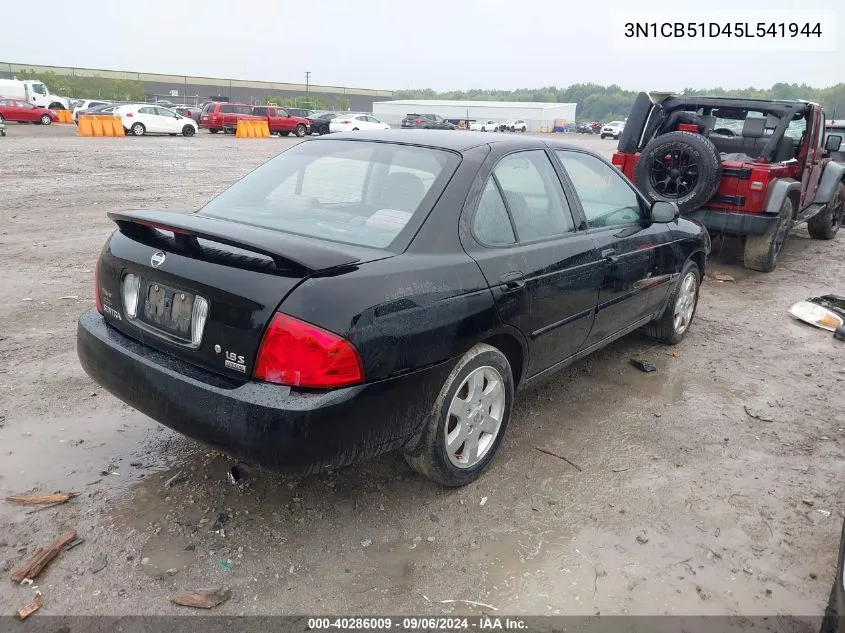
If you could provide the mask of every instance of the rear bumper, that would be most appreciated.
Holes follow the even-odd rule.
[[[712,233],[720,233],[739,236],[752,235],[761,235],[767,232],[777,221],[777,215],[733,213],[720,210],[702,208],[686,215],[687,218],[698,221]]]
[[[238,381],[212,373],[179,360],[133,340],[110,327],[96,310],[92,309],[79,318],[77,333],[77,352],[83,369],[97,382],[115,396],[164,425],[246,462],[274,469],[291,468],[307,472],[350,464],[405,445],[424,421],[455,362],[450,361],[397,378],[325,392],[302,391],[262,382]]]

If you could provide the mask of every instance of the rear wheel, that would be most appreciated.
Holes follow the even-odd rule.
[[[297,137],[304,137],[306,134],[306,128],[303,124],[298,124],[296,127],[294,132]]]
[[[195,130],[196,131],[194,127],[190,125],[185,125],[182,130],[182,132],[183,136],[187,137],[191,137],[195,134]]]
[[[817,239],[829,240],[834,238],[838,231],[845,213],[845,184],[839,184],[833,196],[822,212],[810,219],[807,223],[808,232],[812,238]]]
[[[45,114],[40,117],[40,123],[43,125],[51,125],[52,123],[52,119],[49,115]]]
[[[219,130],[217,129],[209,129],[209,132],[212,134],[217,134]]]
[[[476,480],[491,463],[505,433],[511,412],[514,393],[514,387],[511,368],[505,355],[498,349],[486,344],[477,344],[461,358],[446,380],[422,430],[422,434],[414,448],[406,451],[405,456],[410,466],[430,479],[447,486],[462,486]]]
[[[605,133],[600,135],[601,140],[604,140],[606,137]]]
[[[137,136],[143,136],[145,133],[145,126],[141,123],[136,123],[131,126],[132,135]]]
[[[763,272],[770,272],[774,270],[788,239],[789,231],[793,222],[793,204],[791,198],[786,198],[778,214],[777,222],[763,235],[750,235],[746,237],[744,248],[744,264],[746,268]]]
[[[3,123],[5,120],[1,113],[0,116],[0,123]]]
[[[359,131],[359,128],[356,127],[355,129],[354,127],[352,131]]]
[[[647,331],[650,336],[659,341],[672,345],[679,343],[687,333],[694,317],[698,299],[701,276],[701,272],[694,261],[688,260],[682,270],[678,283],[671,296],[665,311],[659,318],[648,326]]]
[[[283,136],[287,136],[291,133],[288,131],[282,131],[278,133],[280,134],[278,135]]]

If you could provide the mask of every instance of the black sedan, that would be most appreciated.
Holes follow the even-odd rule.
[[[317,112],[311,114],[310,119],[312,121],[310,129],[310,133],[316,133],[322,135],[326,135],[330,133],[330,122],[339,115],[334,112]]]
[[[493,134],[398,130],[336,134],[308,139],[264,164],[194,214],[148,210],[108,214],[117,225],[96,265],[96,307],[79,319],[77,349],[84,370],[114,395],[162,423],[243,460],[272,468],[292,467],[312,473],[400,448],[414,469],[447,486],[471,483],[488,467],[505,435],[517,388],[526,387],[644,325],[661,342],[678,343],[690,329],[711,243],[703,227],[681,218],[672,203],[649,204],[607,161],[582,149],[539,138]]]

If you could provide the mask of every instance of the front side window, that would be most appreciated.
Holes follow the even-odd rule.
[[[426,214],[423,203],[430,192],[440,192],[459,162],[458,156],[446,151],[382,143],[331,141],[301,143],[263,165],[206,205],[200,214],[241,222],[264,228],[364,246],[388,248],[416,214]]]
[[[32,86],[32,90],[36,93],[42,95],[46,95],[46,88],[44,84],[42,83],[33,83]]]
[[[156,109],[155,107],[144,107],[137,110],[141,114],[148,114],[153,115],[157,114]]]
[[[500,186],[515,226],[518,240],[522,242],[535,240],[562,234],[575,230],[575,226],[570,209],[565,197],[557,175],[546,153],[542,150],[532,150],[509,155],[502,159],[494,170],[494,175]]]
[[[643,216],[640,200],[634,191],[619,175],[614,168],[593,156],[575,151],[557,150],[557,155],[573,183],[590,228],[629,225],[640,221]]]

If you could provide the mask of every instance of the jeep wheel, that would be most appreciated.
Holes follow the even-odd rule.
[[[715,194],[721,179],[721,163],[718,152],[712,142],[699,134],[681,131],[659,135],[647,144],[638,161],[635,171],[635,180],[638,187],[651,202],[661,200],[676,203],[683,214],[691,212],[701,207]]]
[[[768,273],[775,269],[780,255],[785,247],[793,221],[793,205],[791,199],[787,198],[780,209],[777,220],[773,226],[765,233],[761,235],[750,235],[746,237],[744,248],[744,266],[750,269]]]
[[[809,233],[812,238],[817,239],[829,240],[834,238],[838,231],[843,219],[843,214],[845,214],[845,184],[839,184],[832,198],[821,212],[812,218],[807,223],[807,228]]]

